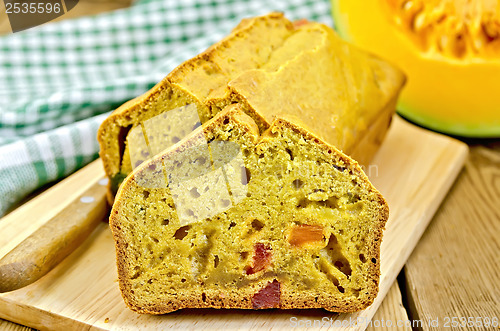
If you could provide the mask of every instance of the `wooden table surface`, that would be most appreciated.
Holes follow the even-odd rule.
[[[465,329],[451,327],[454,322],[464,318],[474,318],[475,326],[466,328],[481,330],[488,329],[483,327],[477,327],[477,318],[484,322],[488,318],[500,317],[500,140],[466,140],[470,147],[470,153],[464,167],[399,276],[373,319],[373,325],[366,330],[412,330],[412,326],[400,327],[395,326],[397,320],[412,321],[413,329],[422,330],[441,330],[447,321],[451,329]],[[58,20],[122,8],[130,5],[130,0],[80,0],[77,6]],[[31,328],[0,319],[0,330],[19,331]],[[4,9],[0,7],[0,34],[11,32]],[[387,321],[391,321],[393,326],[389,327]]]

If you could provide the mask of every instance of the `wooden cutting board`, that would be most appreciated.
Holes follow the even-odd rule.
[[[24,288],[0,295],[0,317],[9,320],[43,330],[50,330],[167,329],[173,328],[186,329],[289,329],[298,325],[332,326],[342,330],[365,330],[366,322],[371,319],[462,167],[468,150],[466,145],[456,140],[414,126],[396,116],[386,139],[372,163],[366,170],[373,183],[386,198],[390,206],[390,216],[383,239],[381,251],[381,274],[380,291],[373,305],[361,312],[350,314],[336,314],[321,310],[276,310],[254,311],[236,310],[190,309],[160,316],[140,315],[127,309],[122,299],[118,288],[114,247],[110,231],[104,221],[81,246],[52,271],[38,281]],[[0,258],[8,252],[96,182],[104,177],[99,159],[0,220]]]

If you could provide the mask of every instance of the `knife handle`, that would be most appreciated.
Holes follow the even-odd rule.
[[[106,180],[100,180],[91,186],[82,194],[70,203],[55,216],[20,243],[0,260],[0,293],[12,291],[31,284],[46,274],[81,244],[108,214],[108,205],[106,199]]]

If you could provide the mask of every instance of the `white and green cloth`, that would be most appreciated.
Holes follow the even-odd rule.
[[[304,18],[332,25],[329,0],[138,0],[129,8],[99,15],[47,24],[21,32],[0,37],[0,216],[4,214],[21,199],[39,187],[70,174],[99,156],[99,148],[96,138],[97,128],[109,112],[126,101],[145,92],[183,61],[197,54],[229,33],[242,18],[266,14],[271,11],[282,11],[291,20]]]

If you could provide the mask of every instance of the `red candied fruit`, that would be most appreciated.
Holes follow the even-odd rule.
[[[261,289],[253,296],[252,301],[253,309],[280,308],[280,282],[275,279],[273,282],[269,282],[265,287]]]
[[[250,275],[258,272],[267,268],[271,264],[272,254],[270,247],[265,245],[262,243],[257,243],[254,245],[253,266],[246,268],[246,273]]]

